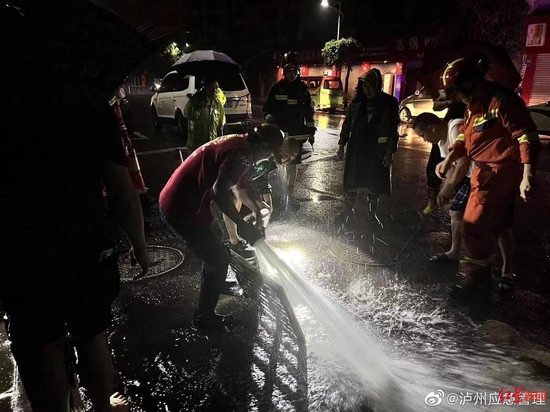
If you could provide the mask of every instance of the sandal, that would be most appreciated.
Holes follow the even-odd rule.
[[[499,281],[498,288],[504,291],[508,291],[514,288],[515,284],[515,280],[516,276],[514,274],[512,278],[505,276],[501,276]]]
[[[458,261],[457,259],[453,259],[449,258],[445,253],[437,255],[431,257],[430,260],[430,262],[440,264],[444,264],[457,263]]]

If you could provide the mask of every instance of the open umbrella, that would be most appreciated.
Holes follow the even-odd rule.
[[[475,53],[482,53],[486,55],[488,59],[488,71],[487,78],[511,90],[515,89],[521,81],[521,77],[507,52],[503,47],[483,42],[472,41],[465,42],[452,46],[429,49],[425,51],[422,66],[417,80],[424,86],[426,90],[433,99],[438,99],[440,86],[440,76],[446,64],[460,57],[466,57]]]
[[[197,75],[203,76],[217,73],[221,70],[239,70],[238,64],[230,57],[224,53],[211,50],[197,50],[190,53],[184,54],[172,67],[182,74]]]
[[[33,57],[28,61],[39,61],[42,55],[45,64],[52,66],[51,70],[61,82],[68,78],[72,82],[79,82],[81,89],[85,91],[82,96],[87,103],[96,104],[109,101],[122,81],[154,50],[153,44],[142,34],[125,22],[110,10],[92,0],[43,0],[39,2],[25,2],[21,8],[21,30],[29,33],[34,48]]]

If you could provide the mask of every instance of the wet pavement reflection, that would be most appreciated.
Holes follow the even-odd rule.
[[[354,224],[354,238],[344,236],[331,221],[342,208],[342,180],[344,163],[335,158],[343,115],[316,114],[318,131],[312,155],[300,167],[295,197],[302,204],[299,211],[275,221],[266,229],[267,241],[301,277],[347,311],[372,340],[365,342],[364,352],[374,357],[383,352],[385,366],[396,378],[395,383],[377,391],[377,410],[369,386],[356,373],[305,304],[295,304],[294,310],[307,341],[307,407],[298,399],[292,361],[278,367],[276,382],[266,382],[272,338],[268,321],[260,316],[251,298],[223,296],[220,302],[219,312],[235,314],[237,322],[231,331],[201,334],[190,327],[198,295],[201,264],[177,238],[158,243],[184,250],[184,263],[175,271],[153,279],[124,283],[115,307],[115,320],[110,335],[114,356],[136,411],[348,411],[389,410],[393,412],[430,410],[428,393],[444,392],[438,411],[502,410],[481,402],[474,405],[473,394],[492,394],[521,387],[529,391],[550,390],[550,374],[543,362],[550,349],[550,201],[550,155],[545,142],[538,179],[538,192],[531,204],[517,203],[514,231],[517,245],[515,266],[520,288],[507,296],[495,292],[490,299],[457,305],[449,300],[445,289],[456,281],[457,266],[430,264],[429,257],[445,250],[450,241],[448,210],[438,210],[426,220],[420,215],[427,199],[425,169],[430,147],[406,127],[393,167],[393,196],[380,199],[379,214],[384,228],[370,226],[360,219]],[[394,396],[405,400],[403,409],[384,409],[383,399]],[[0,394],[9,384],[3,373],[5,354],[0,351]],[[162,228],[155,211],[148,220],[150,231]],[[152,197],[157,196],[164,182],[148,183]],[[154,160],[143,162],[144,174],[153,172]],[[363,371],[375,382],[377,372],[365,366]],[[524,405],[521,410],[544,410],[544,406]],[[280,184],[273,182],[275,198],[280,194]],[[268,403],[265,397],[266,386],[272,388]],[[461,397],[454,405],[450,393]]]

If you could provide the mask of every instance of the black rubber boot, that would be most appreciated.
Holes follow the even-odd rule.
[[[335,216],[334,223],[336,226],[340,226],[348,222],[349,217],[353,215],[353,206],[355,202],[357,196],[357,192],[346,192],[344,199],[342,212]]]
[[[491,294],[491,280],[492,266],[488,266],[478,273],[476,274],[475,278],[469,277],[467,278],[463,276],[459,282],[449,290],[451,299],[461,301],[465,301],[473,298],[482,297],[489,297]]]
[[[230,315],[226,316],[220,315],[215,313],[211,313],[207,315],[200,315],[196,310],[192,324],[194,328],[199,329],[216,329],[226,327],[231,325],[234,321],[234,317]]]

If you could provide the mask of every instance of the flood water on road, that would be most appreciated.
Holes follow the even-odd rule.
[[[314,230],[303,229],[293,231],[287,223],[271,227],[269,237],[276,250],[304,281],[307,287],[296,286],[297,282],[282,281],[292,302],[296,303],[295,312],[306,337],[309,357],[308,364],[309,411],[360,411],[364,410],[404,412],[436,409],[427,405],[431,398],[441,401],[436,410],[450,411],[507,410],[514,407],[500,404],[499,392],[514,391],[515,387],[522,387],[527,391],[547,391],[550,387],[550,380],[547,375],[538,375],[530,362],[522,359],[522,350],[484,335],[483,326],[472,321],[460,307],[454,307],[448,303],[444,285],[414,285],[398,278],[392,270],[357,266],[335,261],[333,257],[318,252],[329,248],[330,238]],[[541,405],[522,405],[522,410],[541,410]],[[341,319],[342,325],[332,325],[333,319]],[[363,341],[351,341],[363,336]],[[350,321],[355,322],[355,329],[350,325]],[[335,310],[339,316],[330,316]]]

